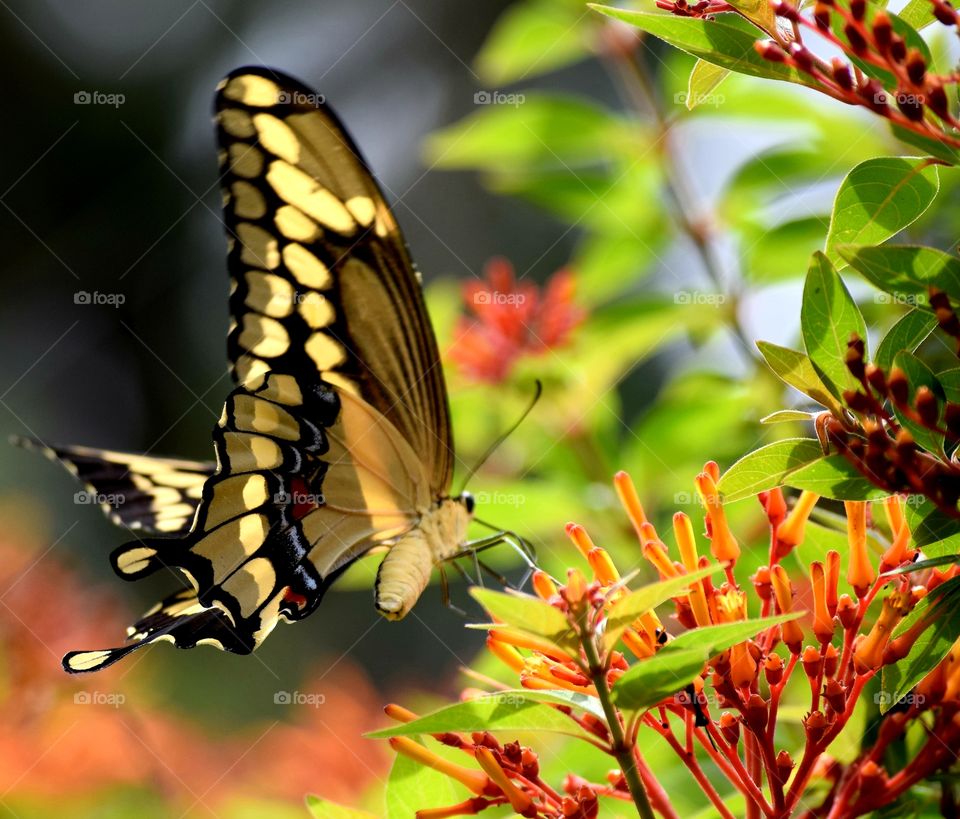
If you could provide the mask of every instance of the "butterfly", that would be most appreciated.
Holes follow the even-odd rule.
[[[22,441],[65,463],[87,486],[88,496],[138,537],[112,552],[111,563],[118,576],[131,581],[168,568],[188,581],[128,629],[128,642],[121,647],[68,652],[62,663],[67,672],[94,672],[153,642],[164,640],[186,649],[203,644],[242,654],[256,649],[279,622],[296,622],[314,612],[331,583],[355,560],[376,547],[387,547],[374,587],[375,608],[388,619],[403,618],[424,591],[435,565],[497,540],[467,541],[474,504],[469,493],[450,494],[455,457],[444,377],[419,278],[393,214],[365,161],[324,98],[288,76],[255,66],[234,71],[219,84],[215,106],[230,278],[228,357],[234,384],[213,433],[215,464]]]

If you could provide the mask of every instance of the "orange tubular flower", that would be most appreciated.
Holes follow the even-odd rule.
[[[489,792],[491,783],[490,777],[486,774],[454,763],[442,757],[411,739],[407,737],[391,737],[388,742],[394,751],[401,754],[454,779],[462,784],[477,795],[483,795]]]
[[[683,564],[686,570],[691,573],[697,571],[699,567],[699,557],[696,545],[693,527],[689,517],[681,512],[674,514],[673,522],[675,535]],[[694,582],[690,588],[689,599],[697,624],[701,626],[710,625],[711,621],[709,610],[702,582]]]
[[[772,569],[771,577],[778,608],[780,613],[785,614],[792,612],[792,589],[785,570],[780,564]],[[798,654],[801,650],[803,639],[803,632],[799,624],[795,619],[781,624],[781,631],[784,642],[793,654]]]
[[[870,561],[867,542],[866,519],[866,502],[856,501],[844,501],[847,518],[848,540],[850,550],[847,580],[854,589],[858,597],[862,598],[876,579],[876,571]]]
[[[735,562],[739,556],[740,552],[739,544],[729,528],[714,477],[707,470],[696,477],[697,489],[706,508],[710,525],[711,537],[711,551],[715,558],[722,562]]]
[[[792,510],[778,528],[776,533],[777,539],[782,548],[777,550],[780,557],[784,556],[789,550],[803,542],[807,521],[820,496],[812,492],[806,490],[801,493]]]
[[[903,612],[898,605],[899,595],[893,594],[883,600],[881,613],[868,635],[859,639],[854,652],[854,661],[857,672],[863,674],[878,669],[882,664],[884,650],[893,631],[903,616]]]
[[[509,801],[514,811],[522,816],[528,815],[533,803],[529,795],[520,790],[509,778],[498,763],[492,751],[485,747],[480,747],[475,751],[476,758],[481,767],[493,783],[500,788]]]
[[[654,565],[663,580],[681,575],[681,573],[670,560],[663,543],[655,540],[646,543],[642,549],[643,556]]]
[[[644,540],[641,532],[641,528],[647,519],[634,484],[628,473],[621,471],[614,476],[614,486],[619,499],[641,542]]]
[[[811,563],[811,574],[814,599],[814,620],[813,629],[814,633],[821,644],[829,643],[832,639],[835,629],[834,621],[829,611],[827,599],[826,577],[823,564],[818,561]]]
[[[556,585],[550,576],[545,572],[541,570],[536,570],[533,575],[532,580],[532,586],[539,597],[544,600],[548,600],[558,594],[558,590]]]

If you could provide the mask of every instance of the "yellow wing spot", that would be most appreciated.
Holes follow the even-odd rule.
[[[274,219],[276,226],[286,239],[302,242],[312,242],[321,236],[321,231],[318,225],[298,208],[290,205],[284,205],[277,210]]]
[[[227,455],[231,470],[235,472],[250,472],[278,468],[282,462],[282,453],[278,444],[269,438],[244,433],[226,432],[224,436]]]
[[[283,248],[282,255],[283,262],[292,275],[302,284],[313,289],[322,290],[332,285],[332,276],[328,267],[306,248],[298,244],[288,244]]]
[[[242,617],[248,617],[264,602],[271,596],[276,584],[276,573],[270,561],[265,558],[254,558],[240,568],[222,584],[222,588],[238,601]]]
[[[334,371],[327,371],[323,373],[323,380],[342,391],[355,396],[359,397],[360,393],[358,385],[354,380]]]
[[[360,225],[367,228],[374,220],[376,213],[376,207],[372,199],[366,196],[355,196],[345,202],[346,207]]]
[[[238,176],[246,178],[254,178],[261,175],[264,165],[264,154],[255,147],[244,143],[234,143],[229,146],[228,153],[229,169]]]
[[[238,109],[228,108],[220,111],[218,115],[219,120],[225,131],[234,137],[241,138],[249,138],[254,136],[256,132],[255,127],[251,118],[246,112]]]
[[[259,377],[270,371],[269,365],[261,359],[248,355],[243,355],[238,358],[234,367],[235,372],[238,383],[246,385],[250,381]],[[222,425],[222,427],[226,422],[225,412]]]
[[[226,521],[240,516],[263,505],[269,498],[267,483],[262,474],[234,475],[214,484],[212,499],[207,507],[204,525],[208,530],[219,526]]]
[[[289,315],[293,310],[296,293],[292,284],[281,276],[255,271],[249,271],[244,275],[248,290],[244,303],[253,310],[274,318],[281,318]]]
[[[264,198],[257,188],[247,182],[237,181],[230,186],[234,202],[234,211],[239,218],[258,219],[266,213],[266,204]]]
[[[336,197],[332,192],[318,184],[312,177],[290,164],[282,160],[276,160],[270,164],[266,177],[270,184],[281,198],[297,207],[320,224],[342,235],[352,234],[357,228],[356,222],[341,200]]]
[[[154,528],[159,532],[174,532],[178,531],[182,528],[183,522],[189,519],[190,515],[167,520],[157,520],[154,524]],[[195,510],[191,508],[191,516]]]
[[[291,164],[297,164],[300,158],[301,144],[295,133],[281,120],[271,114],[261,113],[253,116],[253,122],[259,136],[260,144],[269,152]]]
[[[234,400],[234,420],[239,430],[265,434],[291,441],[300,439],[299,423],[286,411],[270,402],[254,396],[238,395]]]
[[[241,346],[257,357],[272,358],[285,354],[289,347],[289,336],[283,325],[274,319],[254,313],[246,313],[243,318],[243,327],[238,339]]]
[[[344,347],[321,330],[312,334],[304,345],[305,351],[321,371],[327,370],[342,364],[346,359]]]
[[[180,503],[167,506],[157,511],[157,515],[158,521],[179,521],[190,517],[194,513],[194,508],[188,504]]]
[[[222,94],[227,98],[247,105],[259,107],[268,107],[279,104],[282,100],[280,87],[273,81],[258,75],[241,75],[228,80],[222,90]]]
[[[92,669],[98,666],[112,654],[112,650],[101,650],[79,653],[70,658],[68,664],[73,671],[84,671]]]
[[[117,566],[118,570],[125,574],[134,574],[146,568],[149,563],[149,559],[156,555],[156,550],[148,547],[138,547],[127,550],[119,555],[117,561]]]
[[[310,328],[315,329],[326,327],[334,321],[335,315],[334,309],[329,299],[319,293],[311,291],[303,295],[297,307],[300,314]]]
[[[210,561],[215,583],[219,583],[240,565],[261,546],[269,530],[269,522],[265,516],[258,514],[247,514],[242,517],[232,520],[210,531],[197,543],[191,548],[194,553]]]
[[[296,380],[292,375],[272,373],[267,379],[265,386],[259,390],[258,394],[267,399],[289,406],[300,406],[303,401],[302,393]]]
[[[250,265],[274,270],[280,263],[280,255],[277,239],[264,229],[247,222],[239,222],[236,227],[236,232],[243,247],[241,254],[241,260]]]

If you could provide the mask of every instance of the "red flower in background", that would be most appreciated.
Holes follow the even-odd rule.
[[[570,270],[562,269],[553,275],[543,289],[530,282],[517,282],[513,265],[505,258],[495,257],[488,262],[484,270],[485,281],[468,282],[464,288],[464,298],[469,315],[461,316],[456,329],[456,339],[450,351],[450,357],[463,373],[477,380],[498,383],[506,379],[515,363],[525,355],[536,355],[566,344],[572,331],[585,319],[585,311],[574,304],[574,279]]]

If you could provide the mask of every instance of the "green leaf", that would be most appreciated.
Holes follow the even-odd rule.
[[[495,696],[515,696],[533,702],[562,705],[572,707],[587,712],[600,719],[605,721],[606,717],[601,702],[597,697],[563,689],[553,690],[513,689],[496,692]]]
[[[701,105],[721,104],[723,96],[713,94],[714,90],[729,76],[730,71],[712,64],[703,60],[697,60],[689,76],[687,95],[685,101],[687,109],[691,110]]]
[[[763,33],[739,18],[725,18],[723,22],[690,17],[678,17],[667,14],[631,11],[602,5],[588,4],[594,10],[634,26],[697,58],[737,73],[809,85],[813,82],[806,76],[784,64],[765,60],[755,50],[754,44]]]
[[[960,563],[960,554],[951,554],[929,559],[920,560],[908,565],[900,567],[887,573],[892,575],[907,574],[947,565],[954,565]]]
[[[397,754],[392,765],[385,794],[386,810],[386,819],[408,819],[419,810],[442,807],[456,804],[464,799],[464,788],[446,775],[401,754]],[[441,747],[435,749],[438,754],[449,756],[451,750]]]
[[[918,31],[924,28],[934,22],[935,18],[933,14],[933,4],[928,0],[910,0],[899,13],[900,18],[909,25]]]
[[[952,165],[960,165],[960,150],[944,143],[940,140],[929,137],[891,122],[890,129],[894,136],[903,142],[918,148],[925,154],[936,157]],[[929,8],[933,8],[928,0],[919,0]]]
[[[928,557],[933,557],[960,552],[960,521],[940,510],[929,500],[918,495],[908,496],[905,506],[905,514],[914,544],[918,548]]]
[[[764,446],[746,455],[731,466],[719,481],[718,488],[725,502],[740,500],[784,484],[786,477],[800,468],[824,457],[822,448],[818,439],[800,438],[790,438]]]
[[[960,259],[934,248],[917,246],[889,245],[880,247],[864,246],[838,246],[838,251],[848,264],[877,287],[896,296],[903,303],[929,308],[927,292],[931,285],[945,292],[954,300],[960,300]]]
[[[620,710],[630,712],[642,712],[683,689],[702,673],[708,656],[701,648],[672,651],[662,650],[652,657],[638,662],[615,683],[612,690],[612,699]]]
[[[916,309],[911,309],[891,328],[880,342],[875,355],[875,362],[882,370],[889,370],[893,363],[895,356],[902,351],[914,352],[930,334],[937,325],[937,320],[932,314]]]
[[[882,677],[881,713],[885,712],[913,689],[946,655],[954,643],[960,630],[960,578],[954,577],[944,583],[922,600],[904,620],[895,632],[895,637],[905,632],[922,617],[933,614],[934,619],[932,625],[922,632],[906,656],[895,664],[884,667]]]
[[[936,165],[928,158],[902,157],[879,157],[862,162],[851,170],[839,187],[834,204],[826,244],[826,256],[836,264],[842,259],[836,251],[839,244],[863,244],[878,245],[913,223],[931,205],[939,191],[939,178]]]
[[[721,570],[721,565],[714,565],[691,573],[657,582],[629,592],[618,599],[611,607],[607,616],[603,637],[603,647],[607,652],[616,645],[623,633],[638,617],[669,599],[684,594],[693,582]]]
[[[936,375],[921,360],[910,352],[902,351],[895,356],[893,364],[905,372],[909,385],[909,402],[913,403],[917,390],[923,385],[932,391],[938,402],[939,409],[938,422],[942,423],[944,412],[945,392]],[[934,453],[944,454],[944,436],[928,429],[904,415],[898,408],[894,407],[894,411],[902,426],[907,428],[919,445]]]
[[[472,587],[470,593],[490,615],[507,626],[541,637],[554,644],[564,652],[579,652],[579,642],[565,615],[556,608],[537,598],[523,594],[510,594],[490,589]]]
[[[760,423],[768,425],[771,424],[789,422],[809,422],[814,420],[816,416],[815,413],[793,410],[778,410],[760,419]]]
[[[856,333],[866,344],[867,338],[866,326],[862,315],[830,261],[822,253],[818,252],[813,255],[805,283],[801,308],[801,330],[807,352],[813,365],[833,395],[840,399],[844,390],[857,388],[859,384],[847,368],[845,361],[848,340]]]
[[[463,731],[529,731],[562,734],[582,738],[589,736],[577,723],[556,709],[527,697],[525,692],[504,692],[456,703],[439,709],[408,723],[397,724],[365,735],[371,738],[383,738]]]
[[[334,803],[311,794],[306,796],[306,804],[312,815],[318,819],[376,819],[374,814],[338,805]]]
[[[826,457],[798,469],[787,476],[784,481],[786,485],[803,490],[809,490],[828,498],[840,500],[877,500],[888,496],[890,492],[877,487],[867,479],[842,455],[837,454]]]
[[[579,23],[584,11],[580,4],[557,2],[553,0],[528,0],[509,6],[497,20],[476,58],[475,65],[482,80],[487,83],[504,84],[538,76],[571,64],[591,55],[590,43],[596,32]]]
[[[751,245],[747,255],[748,275],[754,280],[766,283],[789,278],[798,278],[805,272],[811,249],[823,243],[827,230],[827,219],[816,216],[781,223],[772,229],[760,224],[756,229],[757,235],[744,238]]]
[[[780,379],[830,410],[836,414],[841,413],[841,406],[828,389],[805,353],[764,341],[760,341],[756,343],[767,364]]]
[[[743,642],[772,627],[803,616],[805,612],[799,611],[780,615],[696,628],[682,633],[668,643],[658,654],[673,651],[702,650],[708,660],[733,646]]]

